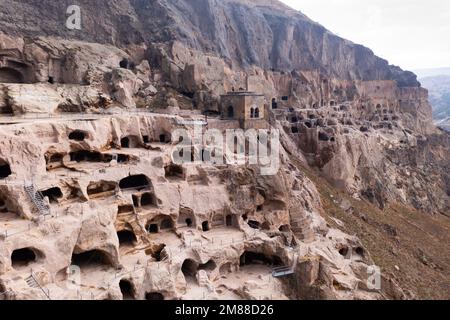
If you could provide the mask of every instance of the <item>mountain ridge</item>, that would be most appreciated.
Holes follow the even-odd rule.
[[[191,48],[216,54],[229,59],[237,65],[245,67],[256,65],[263,68],[290,72],[295,69],[308,70],[319,70],[323,73],[351,80],[395,80],[400,87],[416,87],[420,85],[412,72],[402,70],[398,67],[389,65],[388,61],[378,57],[368,48],[341,38],[299,12],[277,1],[209,0],[157,0],[95,1],[79,0],[78,4],[82,10],[83,28],[81,32],[67,30],[63,26],[66,16],[65,10],[72,2],[65,0],[56,2],[47,0],[42,1],[26,0],[21,1],[5,0],[0,5],[0,12],[7,12],[0,17],[0,31],[7,31],[11,34],[33,36],[58,36],[71,39],[123,45],[142,42],[159,42],[180,41]],[[43,19],[33,19],[38,15]]]

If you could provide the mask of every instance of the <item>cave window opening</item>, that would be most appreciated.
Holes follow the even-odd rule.
[[[233,225],[233,219],[232,215],[227,215],[226,218],[226,226],[228,227],[232,227]]]
[[[148,189],[151,187],[151,183],[149,179],[144,175],[140,174],[142,175],[135,175],[129,176],[121,180],[119,184],[120,188],[120,189],[125,190],[130,189],[141,190]]]
[[[104,159],[103,155],[99,152],[98,152],[82,150],[80,151],[76,151],[69,154],[71,163],[72,162],[106,162]]]
[[[189,228],[193,226],[193,222],[192,219],[188,218],[185,220],[185,222],[187,226],[188,228],[189,226]]]
[[[24,83],[24,78],[21,72],[18,71],[12,68],[4,67],[0,69],[0,83]]]
[[[362,257],[364,257],[365,253],[364,249],[361,247],[357,247],[355,250],[356,254]]]
[[[138,148],[140,145],[140,139],[136,136],[127,136],[122,138],[120,143],[122,148]]]
[[[5,161],[1,159],[0,160],[0,179],[4,179],[8,177],[12,174],[11,169],[8,163]]]
[[[278,104],[275,98],[273,98],[272,101],[272,109],[278,109]]]
[[[141,207],[156,207],[157,205],[155,196],[151,193],[143,193],[141,197],[141,202],[140,200]]]
[[[329,141],[329,137],[324,133],[323,132],[319,132],[319,140],[322,141],[328,142]]]
[[[87,192],[88,196],[92,197],[97,196],[95,197],[106,196],[111,195],[115,193],[116,189],[116,183],[112,182],[107,182],[101,181],[103,182],[92,182],[88,185],[87,190]]]
[[[144,135],[143,138],[144,143],[149,143],[150,141],[150,137],[148,135]]]
[[[307,128],[312,128],[312,123],[310,122],[306,122],[304,123]]]
[[[261,224],[257,221],[253,220],[249,220],[251,221],[248,221],[248,225],[252,228],[255,229],[260,229]]]
[[[43,191],[41,191],[41,193],[44,198],[47,197],[49,198],[50,203],[58,203],[59,199],[63,197],[63,194],[60,188],[58,187],[54,187]]]
[[[48,79],[48,83],[50,84],[54,84],[55,83],[54,78],[55,77],[49,76]]]
[[[289,225],[283,225],[279,227],[279,231],[282,232],[289,232],[290,230],[290,229]]]
[[[135,234],[132,231],[128,230],[120,230],[122,231],[118,231],[117,234],[119,241],[120,246],[132,246],[137,243],[137,239]]]
[[[152,301],[150,300],[158,301],[165,300],[164,295],[158,292],[150,292],[145,294],[145,300]]]
[[[210,226],[208,221],[204,221],[203,223],[202,221],[202,229],[205,233],[206,232],[210,230]]]
[[[121,139],[121,147],[124,148],[129,148],[130,143],[130,139],[127,137],[125,137]]]
[[[282,101],[288,101],[289,99],[289,97],[287,96],[282,96]]]
[[[159,233],[159,228],[158,224],[154,223],[152,224],[150,224],[147,229],[149,233],[150,233],[154,234]]]
[[[74,253],[72,256],[72,265],[76,265],[80,267],[80,268],[94,266],[109,266],[107,267],[113,266],[112,263],[111,259],[109,258],[105,252],[98,250],[90,250],[92,251],[88,251],[77,254]]]
[[[248,251],[246,251],[241,255],[240,260],[240,265],[242,266],[258,264],[260,265],[275,266],[281,266],[284,264],[283,263],[280,257],[273,255],[275,256],[269,256],[261,253],[257,253]]]
[[[18,249],[13,251],[11,255],[11,259],[13,268],[17,269],[18,268],[26,267],[31,264],[36,262],[38,257],[34,249],[28,248],[21,248],[23,249]]]
[[[295,134],[299,133],[299,129],[296,127],[292,127],[291,130],[292,133]]]
[[[179,165],[173,164],[171,164],[165,167],[165,177],[168,179],[180,179],[184,180],[185,176],[185,173],[183,167]]]
[[[227,112],[227,117],[230,119],[234,118],[234,110],[233,106],[229,106]]]
[[[181,270],[187,280],[187,278],[195,278],[196,275],[198,270],[198,263],[190,259],[187,259],[183,262]]]
[[[134,211],[134,209],[132,205],[128,205],[128,204],[126,205],[122,205],[118,206],[118,214],[122,214],[135,212]]]
[[[69,139],[71,140],[80,141],[84,141],[86,138],[86,133],[82,131],[78,130],[75,130],[69,134]]]
[[[127,69],[129,68],[129,63],[128,59],[124,58],[125,59],[121,60],[119,64],[120,68]]]
[[[340,249],[339,250],[339,254],[342,256],[347,257],[349,252],[349,248],[348,247],[344,247]]]
[[[128,280],[122,279],[119,284],[120,289],[123,297],[123,300],[135,300],[135,296],[133,287],[130,281]]]

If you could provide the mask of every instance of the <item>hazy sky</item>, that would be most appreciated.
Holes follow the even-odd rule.
[[[392,64],[398,65],[405,69],[411,70],[425,68],[450,67],[450,0],[280,0],[290,6],[301,11],[314,21],[318,22],[331,31],[342,37],[366,46],[373,50],[377,55],[386,59]]]

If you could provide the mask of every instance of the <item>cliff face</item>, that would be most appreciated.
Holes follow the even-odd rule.
[[[303,15],[275,1],[211,0],[156,0],[92,1],[82,0],[77,2],[82,9],[83,29],[79,31],[70,31],[64,27],[67,6],[74,4],[67,0],[62,1],[4,0],[0,5],[0,30],[9,34],[34,35],[49,35],[82,40],[120,45],[144,41],[151,42],[166,42],[177,40],[191,48],[206,52],[210,52],[228,59],[241,66],[255,65],[265,69],[290,71],[294,69],[309,70],[319,70],[323,73],[343,79],[362,80],[396,80],[399,86],[420,86],[414,73],[404,71],[375,56],[371,50],[338,37]]]

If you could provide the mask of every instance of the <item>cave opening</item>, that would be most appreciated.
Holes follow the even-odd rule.
[[[142,174],[138,175],[132,175],[125,178],[121,180],[119,184],[120,188],[120,189],[125,190],[129,189],[142,190],[147,189],[151,187],[151,183],[148,177]]]
[[[140,202],[141,207],[156,207],[157,205],[156,197],[151,193],[146,193],[142,194]]]
[[[146,229],[149,231],[147,232],[154,234],[159,233],[159,228],[158,224],[154,223],[153,224],[149,224]]]
[[[210,226],[208,221],[204,221],[203,223],[202,221],[202,229],[205,233],[206,232],[210,230]]]
[[[165,167],[165,177],[170,180],[170,179],[174,180],[179,179],[184,180],[185,178],[185,173],[183,167],[179,165],[173,164],[171,164]]]
[[[249,220],[248,223],[249,226],[253,229],[260,229],[261,225],[258,221],[253,220]]]
[[[41,193],[44,198],[47,197],[49,198],[50,203],[58,203],[59,201],[63,196],[63,194],[60,188],[58,187],[54,187],[43,191],[41,191]]]
[[[124,137],[121,140],[121,147],[124,148],[137,148],[141,145],[139,137],[132,135]]]
[[[10,176],[12,173],[10,166],[7,162],[2,159],[0,159],[0,179],[4,179]]]
[[[156,301],[165,300],[164,295],[158,292],[150,292],[145,294],[145,300],[154,300]]]
[[[134,289],[132,284],[129,280],[123,279],[122,279],[119,284],[120,289],[123,297],[123,300],[135,300],[135,294]]]
[[[80,130],[75,130],[69,134],[69,139],[72,140],[76,141],[80,141],[80,142],[85,140],[87,135],[86,133]]]
[[[34,249],[30,248],[23,248],[15,250],[11,253],[11,257],[12,267],[15,269],[19,269],[25,267],[26,267],[31,264],[37,262],[38,257],[41,256],[40,252]]]
[[[231,215],[227,215],[226,218],[226,226],[228,227],[232,227],[233,225],[233,216]]]
[[[102,181],[100,182],[92,182],[88,185],[87,189],[87,193],[91,198],[98,197],[104,197],[109,196],[114,194],[117,186],[115,182],[110,182]]]
[[[118,214],[134,213],[134,209],[133,205],[127,204],[125,205],[119,205],[118,208]]]
[[[181,270],[187,280],[187,278],[195,278],[196,275],[199,267],[198,263],[194,261],[191,259],[187,259],[183,262]]]
[[[299,129],[296,127],[292,127],[291,130],[292,133],[295,134],[299,133]]]
[[[272,101],[272,109],[278,109],[278,104],[275,98],[273,98]]]
[[[246,251],[241,255],[240,260],[240,266],[259,264],[259,265],[276,266],[282,266],[283,264],[281,258],[275,255],[270,256],[260,253],[250,251]]]
[[[318,137],[320,141],[328,142],[329,140],[329,138],[327,134],[323,132],[319,132]]]
[[[81,268],[90,267],[95,267],[102,266],[113,267],[112,261],[106,253],[100,250],[91,250],[76,254],[73,252],[72,257],[71,264],[78,266]]]
[[[102,153],[94,151],[81,150],[79,151],[72,152],[68,155],[70,155],[70,161],[75,162],[104,162],[106,163],[111,161],[113,157],[108,158],[103,155]]]
[[[129,230],[120,230],[122,231],[118,231],[117,234],[119,241],[119,245],[122,246],[133,246],[137,243],[137,239],[135,233]]]
[[[24,77],[21,72],[18,71],[12,68],[5,67],[1,67],[3,68],[0,68],[0,83],[24,83]]]

